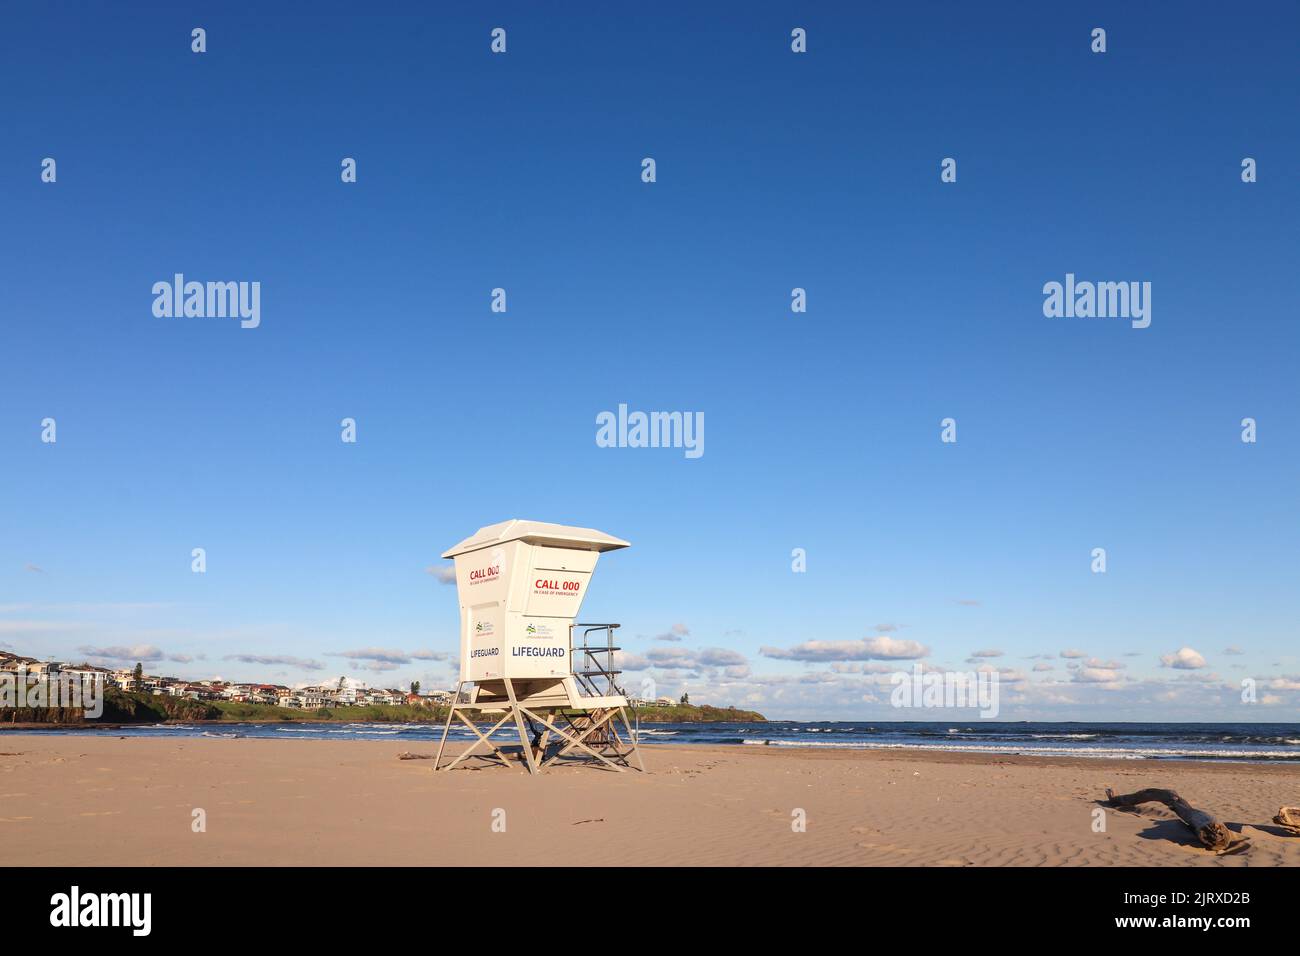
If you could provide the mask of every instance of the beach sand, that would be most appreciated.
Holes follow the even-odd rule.
[[[35,735],[0,733],[0,840],[8,859],[43,865],[789,865],[1300,865],[1300,836],[1290,836],[1270,822],[1280,805],[1300,805],[1300,766],[1019,757],[929,752],[669,746],[643,748],[649,774],[566,766],[535,779],[499,764],[434,774],[431,760],[398,761],[399,747],[386,742]],[[1196,846],[1186,828],[1161,807],[1150,805],[1136,813],[1105,810],[1105,832],[1093,832],[1094,810],[1107,785],[1125,793],[1146,787],[1172,788],[1252,841],[1243,853],[1217,856]],[[206,811],[206,833],[192,832],[193,809]],[[800,809],[806,817],[806,832],[791,828]]]

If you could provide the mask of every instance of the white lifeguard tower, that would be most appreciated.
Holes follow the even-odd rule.
[[[600,553],[630,546],[628,542],[592,529],[515,519],[485,527],[441,555],[454,560],[461,621],[459,682],[438,749],[434,769],[451,769],[468,757],[496,757],[509,767],[507,756],[490,738],[513,723],[530,773],[538,773],[562,759],[587,759],[621,772],[635,755],[638,769],[645,771],[627,715],[627,700],[616,681],[614,632],[619,624],[578,624],[577,619]],[[459,718],[479,739],[443,768],[442,759],[451,724]],[[485,734],[469,715],[497,718]],[[475,754],[482,744],[489,752]]]

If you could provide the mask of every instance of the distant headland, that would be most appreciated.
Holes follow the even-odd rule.
[[[222,700],[206,700],[124,691],[112,687],[105,689],[103,713],[99,719],[87,720],[78,708],[50,708],[0,709],[0,728],[56,726],[113,726],[177,722],[184,723],[370,722],[375,723],[439,723],[447,718],[447,707],[440,704],[333,704],[311,709]],[[631,716],[642,723],[675,723],[762,722],[766,718],[753,711],[688,703],[637,707],[632,710]]]

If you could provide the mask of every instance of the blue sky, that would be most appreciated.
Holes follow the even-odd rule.
[[[927,667],[1003,667],[1006,719],[1298,720],[1297,239],[1295,5],[1268,2],[1239,17],[1207,5],[1129,4],[662,4],[635,12],[581,3],[549,16],[532,4],[412,5],[142,3],[123,11],[55,3],[9,9],[0,39],[0,80],[7,92],[0,166],[0,268],[5,296],[0,411],[0,642],[14,650],[68,659],[154,656],[150,671],[300,683],[349,672],[374,683],[447,685],[458,639],[455,590],[438,582],[439,552],[483,525],[513,517],[597,527],[634,543],[603,560],[582,617],[623,622],[635,682],[787,718],[919,718],[888,707],[887,674],[920,654]],[[260,281],[261,323],[153,316],[151,286],[179,272],[192,279]],[[1150,281],[1153,322],[1044,317],[1042,286],[1069,273],[1095,281]],[[596,447],[595,415],[618,407],[704,413],[706,452]],[[1259,708],[1240,705],[1241,678],[1260,680]],[[341,158],[357,159],[358,182],[340,182]],[[791,288],[807,289],[808,312],[790,312]],[[507,29],[507,53],[489,52],[492,28]],[[940,183],[942,158],[958,160],[957,183]],[[1258,183],[1241,182],[1242,157],[1258,160]],[[790,52],[792,28],[807,29],[808,53]],[[207,573],[190,573],[192,548],[207,549]],[[206,28],[208,52],[191,53],[190,30]],[[942,418],[957,419],[957,443],[940,442]],[[357,420],[357,443],[340,442],[342,418]],[[494,287],[507,289],[507,313],[489,311]],[[1242,418],[1258,421],[1258,442],[1240,441]],[[1107,573],[1090,572],[1094,547],[1107,549]],[[807,550],[807,572],[791,573],[791,549]],[[41,183],[42,158],[57,160],[57,182]],[[1107,53],[1089,50],[1096,26],[1107,29]],[[40,441],[44,418],[57,420],[57,443]],[[657,182],[641,182],[642,158],[656,160]]]

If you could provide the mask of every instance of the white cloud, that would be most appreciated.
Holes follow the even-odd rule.
[[[103,647],[84,645],[77,648],[78,652],[88,657],[119,661],[151,662],[160,661],[166,658],[166,654],[159,648],[153,645],[143,645],[123,646],[119,645]]]
[[[1122,680],[1121,676],[1116,669],[1088,667],[1082,667],[1075,670],[1072,677],[1074,681],[1082,683],[1105,684],[1115,684]]]
[[[892,674],[898,672],[899,665],[895,663],[875,662],[863,662],[835,661],[830,664],[830,672],[838,674]]]
[[[709,648],[699,652],[696,659],[700,665],[705,666],[725,667],[738,666],[747,664],[747,660],[744,655],[736,651],[722,648]]]
[[[672,670],[681,669],[694,669],[697,665],[695,651],[689,648],[672,647],[668,648],[654,648],[644,656],[651,666]]]
[[[1193,670],[1206,667],[1207,663],[1204,657],[1192,648],[1185,646],[1173,654],[1160,656],[1161,666],[1184,670]]]
[[[449,565],[445,566],[430,566],[425,569],[426,572],[437,579],[441,583],[447,585],[455,584],[456,579],[454,565]]]
[[[928,647],[916,641],[895,639],[884,636],[857,640],[825,641],[808,641],[788,649],[769,647],[759,648],[763,656],[776,659],[816,662],[893,659],[915,659],[927,656],[930,652]]]
[[[683,623],[674,623],[669,631],[655,636],[653,640],[671,642],[680,642],[691,633],[688,627]]]
[[[324,664],[318,661],[283,655],[262,655],[238,654],[236,655],[227,655],[223,659],[249,664],[255,664],[267,666],[276,665],[283,665],[308,670],[320,670],[324,669]]]

